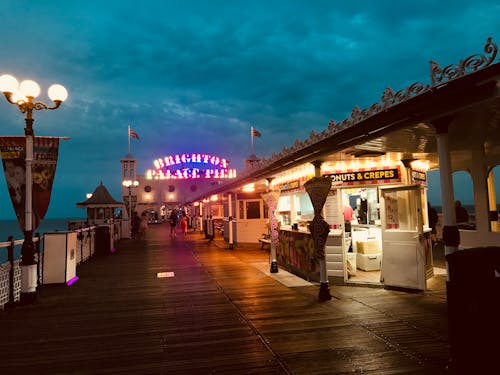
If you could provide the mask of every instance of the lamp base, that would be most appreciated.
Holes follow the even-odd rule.
[[[272,261],[271,264],[270,269],[270,273],[278,273],[279,270],[278,269],[277,261]]]
[[[36,301],[37,293],[35,292],[21,292],[20,295],[19,305],[23,306],[30,305],[34,304]]]
[[[321,282],[320,284],[320,288],[318,298],[320,302],[322,302],[327,301],[332,299],[332,295],[330,294],[330,290],[328,284],[328,282]]]

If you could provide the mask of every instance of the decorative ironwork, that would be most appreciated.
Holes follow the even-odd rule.
[[[373,104],[369,107],[362,110],[357,106],[354,107],[349,118],[343,120],[339,123],[332,119],[330,120],[327,128],[319,134],[313,130],[308,138],[303,141],[297,139],[292,147],[283,146],[281,152],[272,154],[270,158],[262,158],[256,164],[256,168],[264,168],[294,153],[332,136],[361,122],[379,113],[429,91],[437,86],[442,85],[448,82],[487,67],[493,63],[497,55],[497,45],[493,42],[491,37],[489,37],[484,48],[486,55],[476,54],[470,56],[456,64],[452,64],[445,67],[441,68],[437,62],[430,61],[431,79],[431,84],[416,82],[404,89],[394,92],[389,86],[385,89],[381,97],[381,101]],[[251,171],[244,171],[239,177],[244,177],[255,171],[255,168]]]
[[[497,54],[497,48],[496,44],[492,42],[492,38],[489,37],[485,46],[484,51],[491,56],[486,56],[479,54],[472,55],[461,61],[457,64],[451,64],[443,68],[441,68],[437,62],[433,61],[430,62],[431,72],[431,81],[433,87],[443,82],[450,81],[481,69],[490,65],[494,60]]]

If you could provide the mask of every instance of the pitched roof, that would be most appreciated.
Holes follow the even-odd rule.
[[[82,202],[76,203],[77,207],[97,206],[102,207],[121,207],[123,204],[123,202],[117,201],[113,198],[105,186],[101,182],[99,186],[95,189],[91,197],[86,200]]]

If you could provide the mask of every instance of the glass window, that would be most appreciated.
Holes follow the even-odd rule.
[[[290,197],[289,195],[283,195],[279,197],[277,207],[277,211],[290,211],[291,208]]]
[[[297,216],[304,220],[312,220],[314,216],[314,210],[310,199],[307,193],[295,194],[294,206]]]
[[[243,219],[245,218],[244,215],[244,201],[240,200],[239,203],[239,219]]]
[[[458,227],[464,229],[474,229],[475,215],[474,196],[472,179],[469,172],[461,170],[453,173],[453,183],[456,217],[456,222]]]
[[[416,204],[413,191],[403,190],[399,190],[395,191],[385,191],[384,193],[385,204],[386,226],[387,229],[396,229],[410,231],[416,230],[417,225],[416,208]]]
[[[246,204],[246,219],[260,219],[260,201],[247,201]]]

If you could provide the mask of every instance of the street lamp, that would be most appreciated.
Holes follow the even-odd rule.
[[[35,81],[29,80],[24,80],[19,84],[16,78],[10,75],[5,74],[0,76],[0,89],[9,103],[16,105],[25,116],[25,132],[26,144],[25,167],[25,193],[24,240],[21,251],[21,286],[20,303],[32,303],[36,297],[37,275],[37,266],[35,260],[35,251],[32,238],[33,228],[32,187],[33,185],[32,175],[33,153],[33,142],[34,135],[33,126],[34,120],[32,115],[34,110],[52,110],[56,109],[67,99],[68,93],[66,89],[61,85],[55,84],[49,87],[48,91],[48,95],[54,104],[50,106],[42,102],[33,100],[40,94],[40,87]]]
[[[128,213],[130,230],[131,232],[131,219],[132,213],[131,194],[131,188],[134,187],[138,187],[139,185],[139,181],[135,180],[125,180],[121,183],[124,187],[128,188]]]

